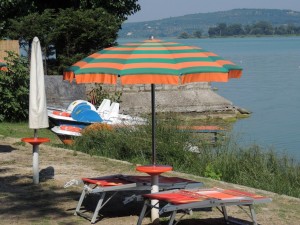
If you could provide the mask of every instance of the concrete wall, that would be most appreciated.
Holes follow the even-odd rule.
[[[208,112],[221,112],[233,110],[233,106],[231,102],[211,90],[211,86],[207,83],[198,83],[196,84],[191,84],[184,86],[156,86],[156,90],[155,94],[156,100],[156,112],[182,112],[184,113],[189,112],[195,112],[199,113]],[[143,90],[133,92],[132,90],[123,91],[121,107],[121,112],[131,114],[145,113],[149,113],[151,109],[151,89],[147,87]]]
[[[86,89],[85,85],[78,85],[75,83],[71,83],[68,81],[63,81],[62,76],[47,76],[46,74],[45,78],[45,82],[47,101],[47,105],[50,106],[60,108],[67,108],[67,107],[72,101],[81,99],[86,100]]]

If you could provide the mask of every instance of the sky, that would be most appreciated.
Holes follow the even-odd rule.
[[[166,18],[181,16],[189,14],[200,13],[223,11],[240,8],[252,8],[275,9],[288,9],[296,11],[300,11],[300,0],[138,0],[138,2],[141,6],[141,10],[128,18],[127,22],[136,22],[147,21]]]

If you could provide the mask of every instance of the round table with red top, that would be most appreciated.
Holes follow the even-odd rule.
[[[146,173],[150,175],[151,177],[151,193],[155,193],[159,192],[159,175],[165,172],[172,171],[172,166],[164,165],[140,165],[142,166],[137,166],[136,169],[137,171]],[[154,200],[151,200],[151,205],[156,205],[156,207],[151,209],[151,218],[152,222],[159,218],[159,208],[158,210],[159,204],[159,202],[160,201],[152,199]]]
[[[137,166],[136,169],[137,171],[146,173],[150,175],[158,175],[165,172],[172,171],[172,166],[164,165],[140,165],[142,166]]]
[[[49,138],[37,137],[31,137],[29,138],[22,138],[21,141],[24,142],[31,144],[33,147],[33,182],[34,184],[38,184],[39,182],[39,172],[38,165],[39,161],[38,157],[39,151],[39,145],[46,142],[49,142],[50,140]]]
[[[35,137],[37,138],[32,137],[34,138],[22,138],[21,140],[22,142],[26,142],[31,144],[33,145],[37,145],[47,142],[51,141],[50,140],[49,138],[43,138]]]

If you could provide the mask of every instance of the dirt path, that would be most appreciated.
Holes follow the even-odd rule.
[[[40,145],[40,185],[32,185],[32,147],[28,144],[25,145],[18,139],[0,137],[0,224],[18,224],[27,225],[32,224],[55,225],[90,224],[90,222],[84,218],[73,215],[81,190],[82,186],[78,186],[67,188],[63,188],[64,184],[71,179],[79,179],[83,177],[90,177],[122,173],[123,174],[136,174],[135,170],[135,166],[129,163],[98,157],[94,157],[81,153],[59,148],[55,148],[45,145]],[[256,206],[256,210],[259,223],[265,225],[300,225],[300,199],[283,196],[271,193],[247,188],[246,190],[265,195],[273,199],[272,203]],[[124,193],[120,193],[118,197],[107,205],[103,211],[103,219],[95,224],[106,225],[132,225],[136,224],[141,205],[139,204],[131,204],[124,206],[119,201]],[[178,224],[183,225],[188,225],[225,224],[222,219],[222,216],[216,209],[211,212],[194,212],[192,216],[187,216]],[[211,187],[215,186],[227,188],[246,188],[240,186],[189,175],[172,172],[170,174],[203,182],[207,187]],[[229,214],[242,219],[249,219],[237,208],[233,207],[229,209]],[[95,206],[95,199],[91,198],[85,205],[87,208]],[[149,224],[149,220],[145,219],[145,224]]]

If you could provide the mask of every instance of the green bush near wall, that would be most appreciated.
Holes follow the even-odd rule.
[[[20,57],[16,54],[12,52],[8,52],[7,51],[8,55],[5,59],[7,66],[8,71],[0,71],[0,122],[4,121],[11,122],[16,122],[25,121],[28,117],[29,95],[29,66],[28,59],[24,57]]]

